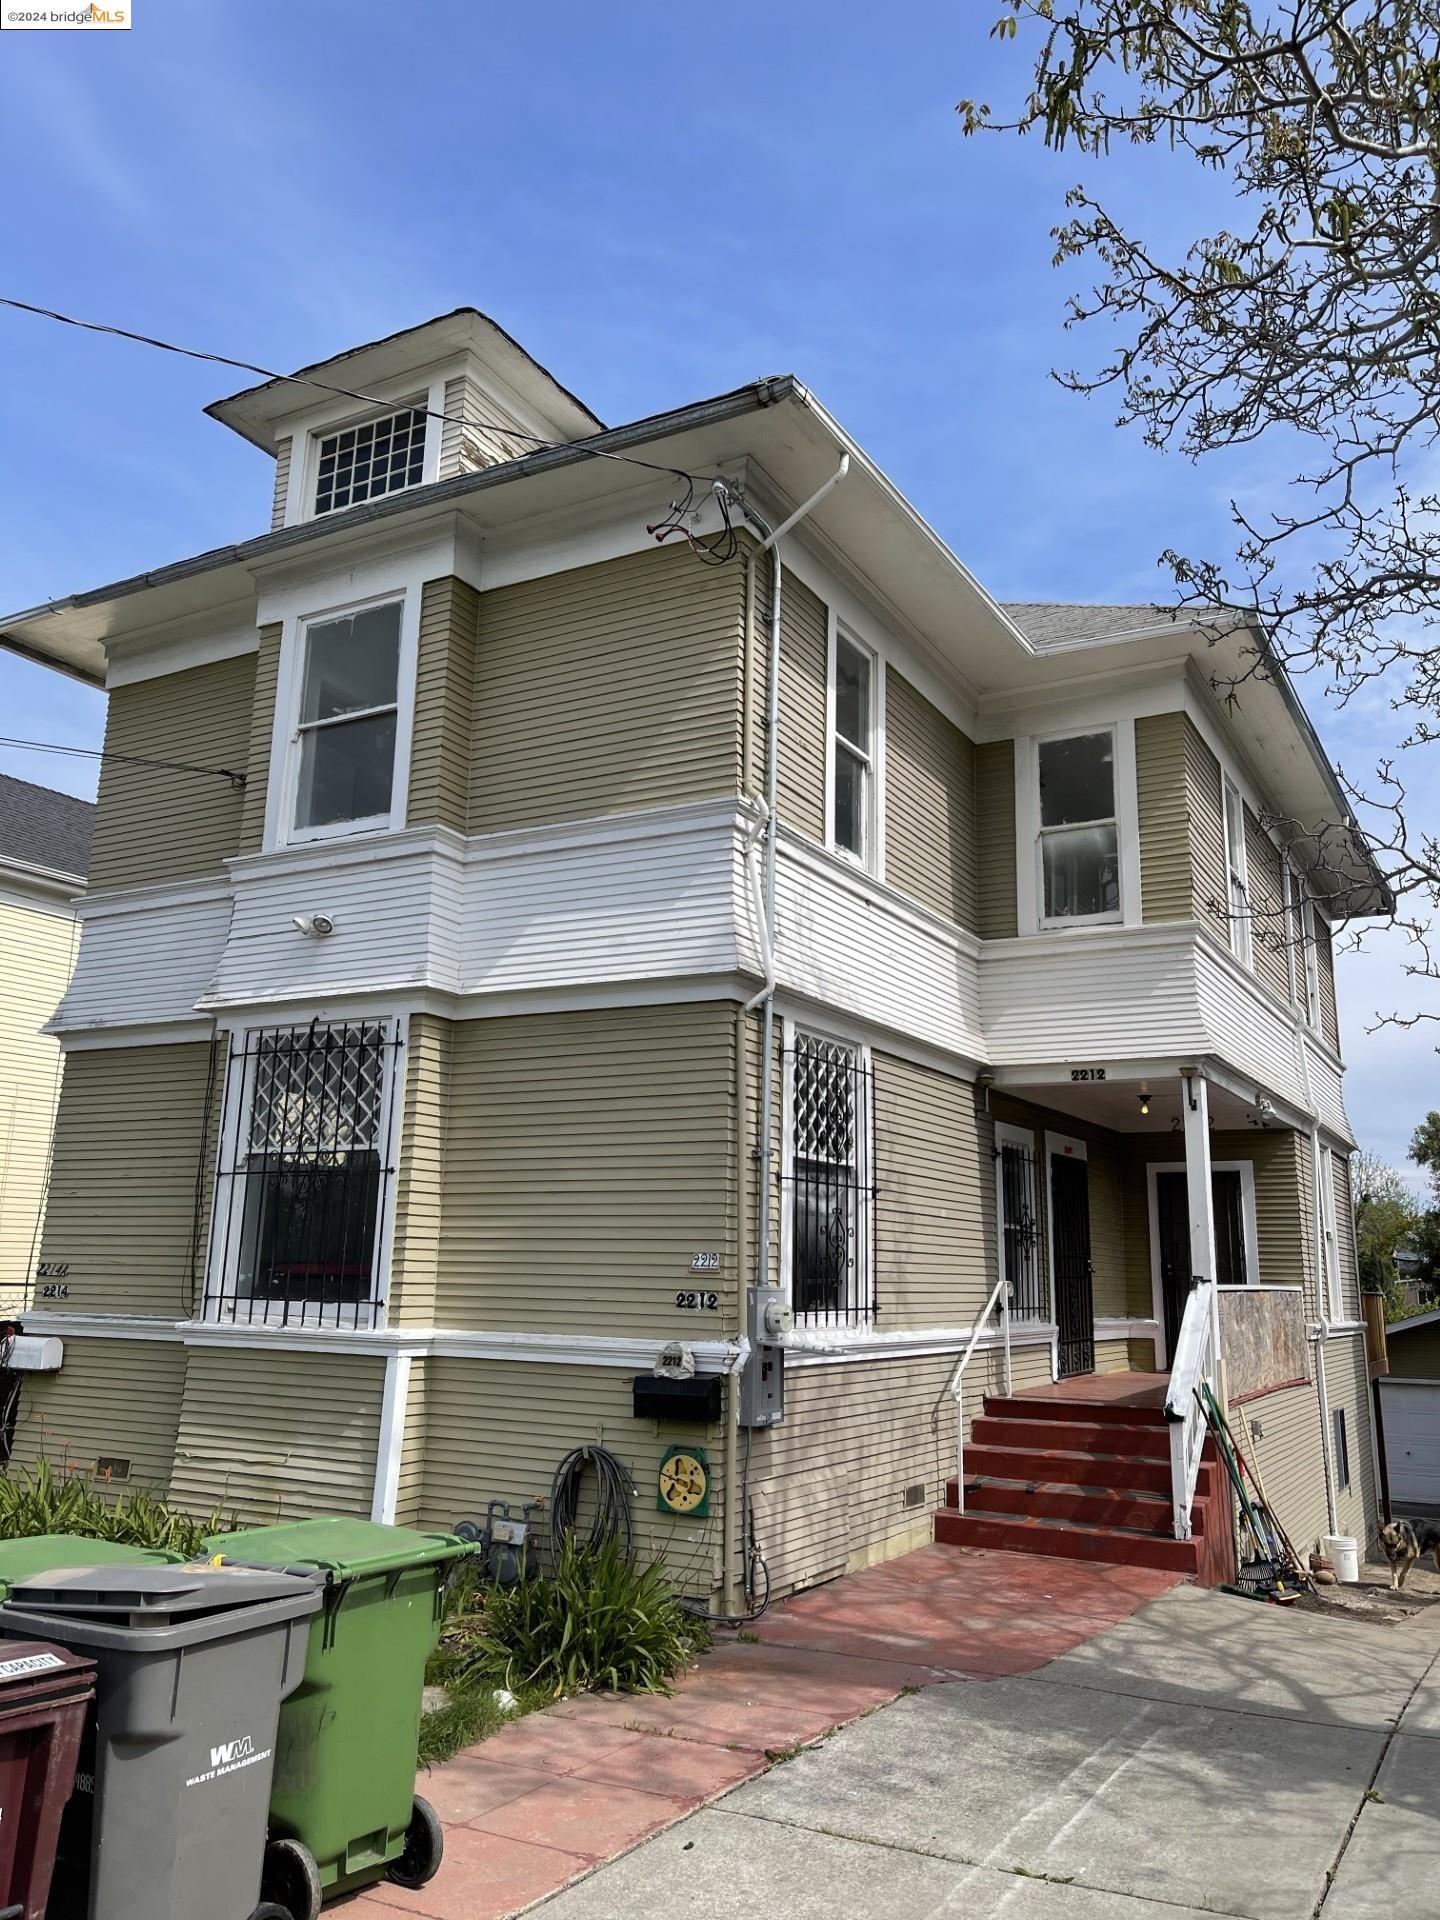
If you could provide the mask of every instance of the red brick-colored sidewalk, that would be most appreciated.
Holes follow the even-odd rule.
[[[1028,1672],[1081,1643],[1179,1581],[1172,1573],[936,1545],[779,1603],[755,1625],[753,1640],[725,1632],[668,1696],[584,1696],[530,1716],[420,1778],[420,1788],[446,1823],[446,1861],[430,1885],[412,1893],[385,1884],[358,1897],[356,1919],[405,1914],[436,1920],[504,1920],[642,1841],[795,1749],[892,1700],[903,1688]]]

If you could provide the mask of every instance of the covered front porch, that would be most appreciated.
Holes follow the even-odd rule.
[[[1311,1136],[1258,1091],[1247,1093],[1196,1068],[1157,1067],[1123,1072],[1101,1068],[997,1074],[985,1095],[993,1126],[1000,1312],[1016,1342],[1050,1338],[1054,1382],[1168,1376],[1193,1288],[1209,1281],[1213,1344],[1223,1353],[1226,1325],[1245,1319],[1244,1365],[1266,1371],[1268,1358],[1256,1349],[1280,1335],[1276,1364],[1294,1368],[1293,1334],[1303,1337],[1305,1292],[1312,1270],[1313,1161]],[[1261,1307],[1259,1294],[1281,1296]],[[1250,1306],[1231,1306],[1243,1293]]]

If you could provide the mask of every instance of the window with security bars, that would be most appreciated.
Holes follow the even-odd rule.
[[[1007,1282],[1010,1314],[1016,1320],[1043,1321],[1048,1317],[1039,1252],[1039,1196],[1038,1161],[1032,1144],[1005,1140],[997,1150],[1001,1269]]]
[[[871,1319],[876,1305],[873,1259],[872,1105],[870,1076],[861,1050],[837,1040],[799,1033],[785,1055],[790,1132],[786,1221],[789,1283],[793,1312],[812,1323],[850,1325]]]
[[[373,1327],[382,1318],[379,1261],[391,1178],[388,1145],[398,1039],[391,1022],[319,1023],[252,1031],[234,1036],[228,1062],[225,1111],[206,1306],[209,1318],[349,1327]]]
[[[423,408],[414,407],[336,431],[319,439],[314,512],[318,515],[336,511],[419,484],[423,477],[427,417]]]

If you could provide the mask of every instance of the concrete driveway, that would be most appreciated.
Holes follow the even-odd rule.
[[[781,1913],[789,1920],[912,1920],[951,1914],[974,1920],[1178,1920],[1177,1910],[1275,1920],[1419,1920],[1440,1910],[1440,1606],[1395,1626],[1283,1611],[1180,1586],[1083,1646],[1027,1676],[929,1686],[845,1728],[543,1904],[544,1920],[678,1920]]]

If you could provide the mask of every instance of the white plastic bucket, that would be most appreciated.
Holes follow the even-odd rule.
[[[1325,1536],[1322,1541],[1323,1553],[1332,1560],[1337,1581],[1342,1584],[1357,1584],[1360,1576],[1358,1542],[1351,1536]]]

